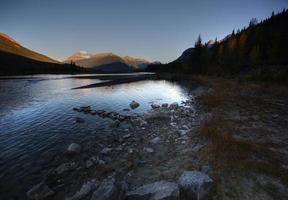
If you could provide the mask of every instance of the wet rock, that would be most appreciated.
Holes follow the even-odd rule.
[[[64,163],[59,166],[55,169],[55,172],[59,175],[60,175],[66,172],[76,169],[77,166],[75,162],[67,162],[69,163]]]
[[[75,107],[75,108],[72,109],[75,111],[81,112],[80,111],[80,109]]]
[[[180,195],[181,199],[187,199],[198,200],[203,199],[208,192],[212,185],[213,181],[209,176],[201,172],[197,171],[186,171],[178,178],[178,183],[180,191]]]
[[[148,153],[154,153],[154,149],[148,147],[144,147],[143,150]]]
[[[81,146],[79,144],[75,143],[71,143],[68,147],[66,152],[69,154],[76,154],[81,152]]]
[[[37,200],[41,200],[46,198],[55,194],[55,192],[48,187],[44,182],[42,182],[32,187],[26,194],[28,198],[28,199]]]
[[[80,110],[85,113],[89,113],[91,111],[91,107],[90,106],[86,106],[84,107],[80,107]]]
[[[120,200],[121,198],[120,192],[121,194],[121,192],[119,187],[117,187],[115,178],[109,177],[102,181],[101,183],[97,189],[93,194],[91,198],[91,200]]]
[[[165,112],[157,111],[159,112],[154,112],[146,113],[144,116],[145,120],[158,120],[156,119],[160,120],[162,119],[166,120],[170,120],[171,118],[169,114],[170,113]]]
[[[106,148],[102,149],[101,153],[103,154],[107,154],[112,152],[113,149],[112,148],[104,147]]]
[[[110,127],[115,128],[119,127],[119,126],[121,122],[117,119],[115,120],[110,123]]]
[[[152,109],[156,109],[160,108],[160,105],[156,104],[153,104],[151,105]]]
[[[97,179],[92,179],[92,180],[87,182],[83,184],[80,190],[76,192],[73,196],[66,198],[66,200],[80,200],[87,196],[90,192],[97,188],[97,187],[99,184],[99,182],[95,180]]]
[[[126,195],[126,199],[129,200],[178,200],[179,198],[179,191],[177,183],[164,181],[160,181],[154,183],[148,184],[140,187],[132,191],[127,192]]]
[[[168,103],[164,103],[161,105],[163,108],[167,108],[168,107]]]
[[[173,102],[175,103],[170,104],[169,109],[174,110],[178,108],[179,106],[177,102]]]
[[[125,135],[121,138],[126,139],[132,136],[131,135],[131,134],[127,134]]]
[[[76,124],[77,123],[84,123],[85,121],[83,118],[77,117],[75,119]]]
[[[135,101],[133,101],[129,104],[132,109],[135,109],[141,105],[137,102]]]
[[[153,144],[158,144],[161,140],[161,138],[160,137],[156,137],[151,140],[149,141]]]
[[[147,123],[147,122],[140,117],[135,118],[131,119],[131,122],[133,125],[142,127],[148,124]]]

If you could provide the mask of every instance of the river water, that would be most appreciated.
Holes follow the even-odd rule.
[[[23,76],[10,79],[0,79],[0,199],[25,199],[25,193],[27,189],[41,180],[42,172],[44,169],[49,168],[54,156],[64,151],[70,143],[75,142],[82,144],[93,141],[111,134],[111,129],[109,126],[111,119],[79,113],[72,110],[73,107],[90,106],[95,110],[115,111],[124,114],[133,115],[143,113],[151,109],[151,103],[171,103],[176,102],[181,103],[189,98],[187,90],[179,84],[163,80],[146,80],[130,83],[96,88],[82,89],[71,89],[73,88],[100,82],[104,80],[92,78],[75,77],[66,75],[37,75],[35,76]],[[140,105],[136,110],[124,111],[122,110],[129,107],[129,104],[132,100],[139,101]],[[87,123],[79,124],[75,123],[75,117],[82,117]]]

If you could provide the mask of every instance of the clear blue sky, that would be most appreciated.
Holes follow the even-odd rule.
[[[53,58],[62,59],[77,51],[84,50],[92,52],[110,51],[120,55],[128,55],[145,58],[151,61],[158,60],[162,62],[166,62],[174,60],[186,49],[193,46],[196,38],[200,33],[204,41],[217,37],[220,39],[231,33],[232,29],[242,28],[248,24],[251,18],[263,19],[271,15],[272,11],[278,12],[284,8],[288,8],[288,0],[244,0],[238,1],[228,0],[125,0],[13,0],[0,0],[0,31],[8,34],[27,47],[45,54]]]

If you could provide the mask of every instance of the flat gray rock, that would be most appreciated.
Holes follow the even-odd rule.
[[[129,200],[178,200],[179,198],[179,191],[177,183],[164,181],[158,181],[160,182],[156,182],[142,186],[132,191],[127,192],[126,195],[126,199]]]
[[[211,187],[213,183],[213,181],[209,176],[204,173],[197,171],[186,171],[178,178],[178,183],[180,191],[180,195],[181,199],[187,199],[198,200],[203,199],[208,192]]]
[[[55,192],[48,187],[44,182],[42,182],[32,187],[26,194],[29,200],[30,199],[37,200],[41,200],[46,198],[55,194]]]
[[[86,196],[92,191],[97,188],[97,186],[100,184],[94,179],[91,180],[83,184],[80,190],[76,192],[73,196],[65,198],[67,199],[65,200],[80,200],[84,198]]]
[[[97,189],[93,194],[91,198],[91,200],[120,200],[121,198],[120,191],[116,184],[115,178],[109,177],[102,181],[101,183]]]

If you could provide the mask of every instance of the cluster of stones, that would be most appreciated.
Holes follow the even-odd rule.
[[[125,181],[121,181],[117,180],[114,176],[110,176],[106,178],[101,182],[97,181],[96,179],[92,179],[84,183],[80,189],[80,190],[75,192],[72,196],[66,197],[66,200],[76,200],[87,199],[89,193],[91,197],[90,200],[189,200],[199,200],[204,199],[213,184],[213,180],[205,173],[200,171],[184,171],[177,181],[170,181],[162,180],[151,183],[135,188],[129,188]],[[27,192],[28,199],[44,199],[52,196],[56,193],[43,182],[39,184],[35,185],[32,189]]]

